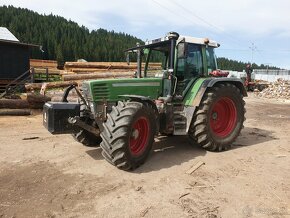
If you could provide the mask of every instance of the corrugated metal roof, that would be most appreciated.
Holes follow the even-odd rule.
[[[19,41],[8,29],[4,27],[0,27],[0,40],[7,40],[12,41],[19,42]]]

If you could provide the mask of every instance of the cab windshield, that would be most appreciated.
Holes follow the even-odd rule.
[[[152,48],[147,49],[149,48],[144,49],[144,58],[142,58],[142,67],[144,70],[144,75],[148,77],[162,77],[163,73],[163,71],[168,69],[168,59],[170,50],[169,46],[162,46],[158,47]]]

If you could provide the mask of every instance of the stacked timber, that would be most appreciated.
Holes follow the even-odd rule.
[[[137,63],[130,63],[129,65],[125,62],[66,62],[64,66],[64,71],[61,78],[65,81],[76,80],[98,79],[107,78],[129,78],[134,77],[137,67]],[[149,66],[151,68],[161,69],[161,63],[154,63]]]
[[[46,74],[47,70],[48,72],[48,74],[55,75],[60,75],[62,71],[56,68],[58,67],[57,61],[53,60],[48,60],[34,59],[30,59],[30,67],[35,69],[35,73],[40,74]]]
[[[45,89],[49,89],[62,88],[67,87],[72,84],[76,85],[81,84],[83,80],[100,79],[127,78],[131,78],[135,77],[135,73],[137,68],[137,63],[130,63],[129,65],[125,62],[66,62],[63,71],[58,71],[58,73],[61,77],[62,81],[56,82],[48,82]],[[36,66],[54,67],[58,64],[54,61],[47,61],[37,60],[33,59],[32,63]],[[40,90],[43,84],[39,83],[26,83],[25,87],[27,91]],[[151,70],[161,70],[161,63],[150,63],[148,68]],[[49,68],[49,75],[50,73],[52,68]],[[144,68],[144,63],[141,67]]]
[[[272,98],[281,99],[290,100],[290,81],[288,80],[278,79],[277,81],[270,83],[270,85],[265,89],[260,92],[257,92],[256,95],[260,97],[267,98]]]
[[[58,65],[57,66],[57,61],[52,60],[48,60],[34,59],[30,59],[30,67],[39,68],[51,68],[56,69]]]

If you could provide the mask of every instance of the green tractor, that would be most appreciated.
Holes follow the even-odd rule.
[[[100,144],[103,157],[111,164],[123,170],[132,170],[143,164],[148,156],[154,142],[154,137],[161,135],[188,135],[191,142],[211,151],[218,151],[227,150],[239,135],[245,119],[245,104],[243,97],[248,96],[241,80],[236,78],[216,77],[210,76],[217,68],[216,57],[213,50],[220,46],[213,40],[181,36],[177,33],[171,31],[165,37],[146,42],[146,43],[127,50],[128,54],[137,53],[137,67],[136,78],[94,80],[84,81],[80,92],[75,86],[68,87],[63,96],[63,102],[49,102],[45,104],[43,116],[44,126],[53,134],[72,133],[76,140],[88,146]],[[80,99],[79,103],[66,102],[68,94],[72,89],[76,89]],[[152,62],[162,60],[162,69],[151,68]]]

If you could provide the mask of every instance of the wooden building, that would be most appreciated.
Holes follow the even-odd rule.
[[[30,61],[29,63],[30,55],[30,49],[34,47],[40,47],[37,45],[29,44],[20,42],[8,29],[4,27],[0,27],[0,83],[7,83],[7,81],[11,81],[15,79],[30,69]]]

